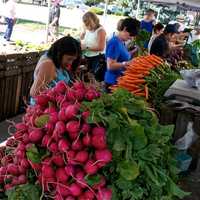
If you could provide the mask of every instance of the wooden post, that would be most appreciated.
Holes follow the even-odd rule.
[[[46,44],[48,41],[49,27],[50,16],[51,4],[51,0],[48,0],[48,17],[46,25]]]

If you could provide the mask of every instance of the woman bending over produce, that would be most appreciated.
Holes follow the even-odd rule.
[[[34,81],[30,91],[31,100],[31,104],[34,104],[34,97],[47,88],[54,86],[57,82],[62,80],[69,84],[72,78],[77,66],[78,66],[81,54],[81,50],[80,43],[69,35],[58,40],[54,43],[52,45],[48,51],[40,58],[39,62],[38,62],[34,72]]]
[[[126,67],[128,65],[131,58],[131,54],[128,51],[125,45],[125,42],[131,39],[137,35],[140,26],[140,22],[138,20],[130,18],[127,18],[123,20],[118,28],[119,29],[117,34],[113,35],[113,36],[108,42],[106,48],[106,53],[107,69],[104,80],[106,86],[106,90],[109,91],[109,87],[112,85],[116,84],[117,80],[118,77],[122,75],[122,73]]]

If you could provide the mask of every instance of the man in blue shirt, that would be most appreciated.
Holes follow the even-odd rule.
[[[106,52],[107,70],[105,74],[105,77],[104,81],[106,86],[106,90],[109,91],[109,87],[112,85],[116,84],[117,82],[118,77],[122,75],[123,72],[128,65],[131,58],[131,55],[128,51],[125,45],[125,41],[127,41],[131,39],[137,35],[140,26],[140,22],[138,20],[130,18],[127,18],[123,20],[118,28],[118,33],[113,35],[113,36],[108,42],[106,46]]]

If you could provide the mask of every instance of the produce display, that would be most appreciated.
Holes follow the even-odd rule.
[[[23,122],[14,125],[15,129],[13,137],[7,140],[6,146],[0,149],[1,160],[0,165],[0,199],[11,200],[37,200],[41,199],[66,200],[139,200],[153,200],[181,198],[188,194],[176,186],[177,174],[176,163],[173,153],[173,148],[169,141],[170,141],[173,130],[173,126],[162,126],[158,124],[156,116],[151,111],[143,100],[122,89],[118,89],[112,94],[100,94],[95,88],[77,81],[70,87],[61,81],[55,87],[44,92],[35,98],[36,104],[27,108],[26,114],[23,117]]]
[[[13,138],[8,139],[6,146],[1,149],[0,177],[1,195],[0,199],[17,200],[37,200],[42,199],[67,200],[78,199],[83,200],[90,199],[107,200],[111,199],[112,194],[112,190],[106,186],[106,178],[101,171],[112,159],[111,151],[107,148],[106,133],[106,129],[98,124],[93,123],[91,124],[87,123],[87,119],[90,114],[88,111],[81,111],[81,101],[91,101],[101,95],[91,86],[86,87],[82,82],[75,82],[71,88],[63,82],[59,82],[54,88],[46,91],[35,98],[37,105],[28,107],[26,113],[23,118],[23,122],[15,125],[16,130],[13,134]]]
[[[136,95],[139,96],[145,97],[147,100],[149,96],[148,91],[147,81],[146,83],[145,77],[149,75],[152,69],[153,69],[159,66],[163,63],[163,60],[160,58],[154,55],[146,55],[148,56],[144,56],[138,57],[132,60],[132,62],[127,68],[124,73],[124,75],[118,78],[118,80],[117,85],[110,88],[114,90],[119,87],[127,89],[127,90]]]
[[[107,177],[108,184],[112,189],[112,200],[171,200],[184,197],[187,194],[181,190],[175,183],[177,180],[177,175],[176,162],[174,158],[174,150],[170,142],[173,131],[173,126],[160,126],[155,115],[142,99],[135,97],[130,93],[123,89],[117,89],[112,95],[106,94],[95,100],[90,103],[84,103],[84,105],[90,112],[89,123],[94,123],[103,124],[107,129],[107,141],[109,149],[112,151],[112,160],[103,170],[104,177]]]

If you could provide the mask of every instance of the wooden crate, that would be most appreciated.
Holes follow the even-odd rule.
[[[19,113],[19,110],[22,105],[23,107],[23,99],[28,99],[29,90],[33,80],[33,72],[39,58],[44,52],[30,52],[26,53],[14,54],[4,55],[0,55],[0,121],[4,120],[15,115]]]

